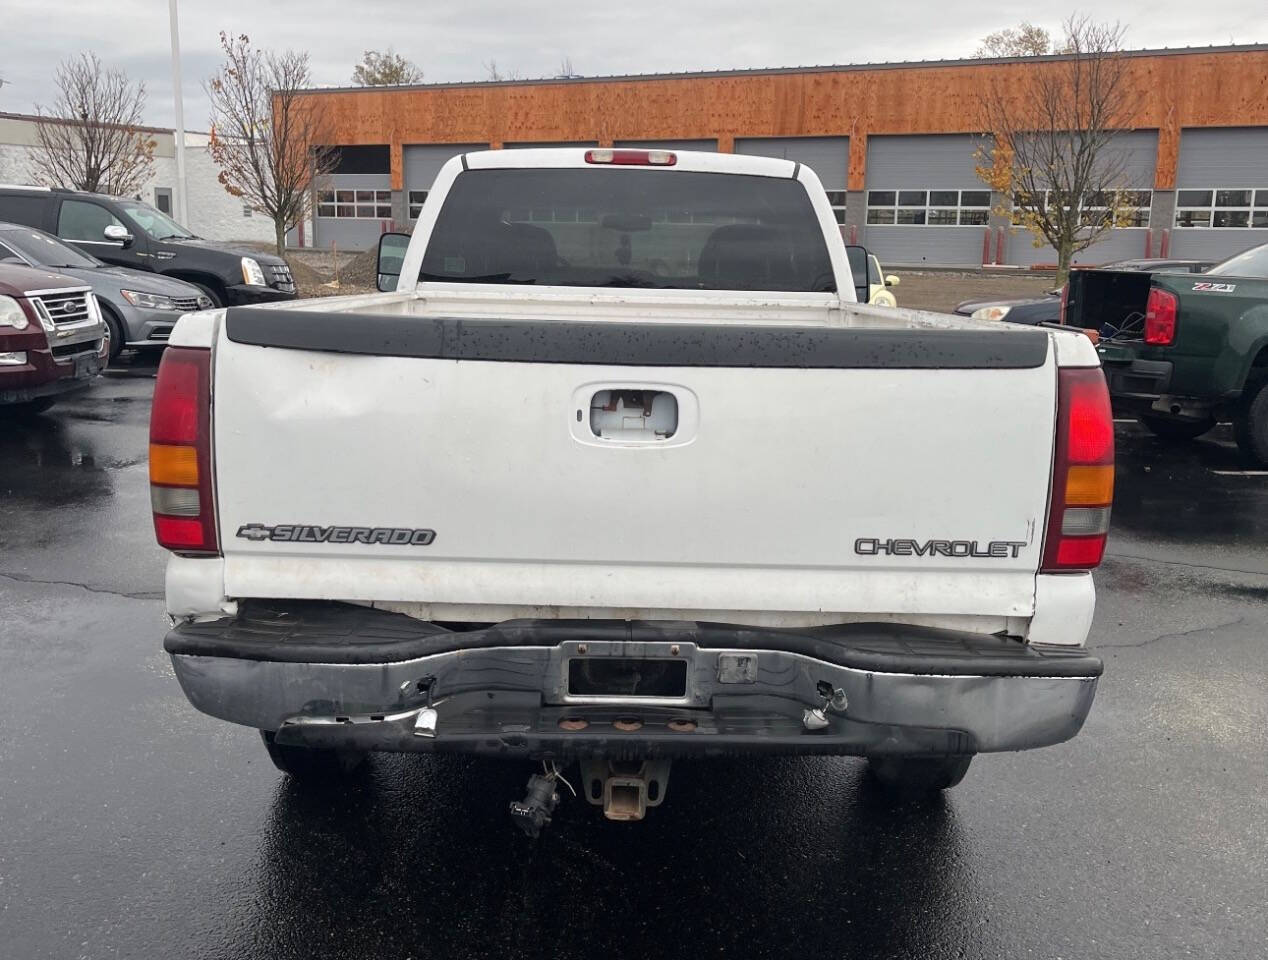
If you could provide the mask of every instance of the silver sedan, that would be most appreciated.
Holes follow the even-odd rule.
[[[182,314],[210,308],[213,302],[198,288],[185,282],[142,271],[109,265],[41,230],[0,221],[0,262],[12,262],[53,271],[76,279],[91,287],[101,306],[103,317],[110,328],[111,346],[110,359],[114,359],[124,347],[144,348],[165,346],[173,326]]]

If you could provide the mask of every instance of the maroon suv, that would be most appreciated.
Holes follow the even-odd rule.
[[[105,367],[109,349],[108,330],[89,288],[69,277],[0,262],[0,405],[16,405],[25,411],[36,412],[49,408],[60,394],[86,387]]]

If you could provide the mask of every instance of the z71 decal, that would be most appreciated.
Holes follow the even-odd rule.
[[[1227,283],[1204,282],[1195,282],[1192,289],[1195,292],[1210,292],[1233,293],[1237,284]]]

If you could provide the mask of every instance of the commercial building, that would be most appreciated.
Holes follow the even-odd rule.
[[[1032,58],[817,67],[682,74],[314,90],[309,93],[330,122],[332,145],[341,147],[340,166],[318,192],[314,218],[305,231],[308,243],[345,249],[369,248],[384,228],[411,225],[439,168],[452,156],[471,150],[551,145],[652,146],[786,157],[811,165],[822,179],[847,238],[864,243],[890,265],[1055,264],[1056,254],[1010,226],[1005,197],[991,192],[976,175],[975,153],[987,141],[979,126],[979,93],[985,83],[1024,83],[1032,71],[1060,69],[1061,56]],[[1121,189],[1131,190],[1136,213],[1130,226],[1115,228],[1075,260],[1087,264],[1148,255],[1218,258],[1268,240],[1268,45],[1125,52],[1129,86],[1139,107],[1116,143],[1128,159]]]
[[[227,193],[218,180],[219,169],[210,155],[208,133],[186,132],[185,141],[188,223],[183,224],[196,234],[209,239],[274,242],[273,221]],[[0,183],[33,184],[37,182],[31,163],[36,144],[36,116],[0,112]],[[155,142],[154,161],[148,178],[134,196],[174,216],[177,183],[174,132],[169,129],[144,127],[139,130]]]

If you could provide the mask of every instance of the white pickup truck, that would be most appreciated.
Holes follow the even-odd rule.
[[[372,751],[457,751],[543,763],[511,813],[531,835],[549,820],[563,781],[614,819],[638,819],[664,799],[672,758],[804,754],[865,756],[878,783],[939,790],[959,782],[975,753],[1036,748],[1072,738],[1091,707],[1102,663],[1083,649],[1095,606],[1092,574],[1102,557],[1113,485],[1113,428],[1105,385],[1092,344],[1081,333],[858,305],[839,229],[815,173],[788,160],[652,150],[556,149],[466,153],[439,173],[412,237],[385,235],[380,247],[380,294],[203,311],[180,320],[158,373],[151,429],[152,500],[157,539],[168,551],[166,648],[189,701],[209,715],[260,729],[274,763],[295,777],[338,775]]]

